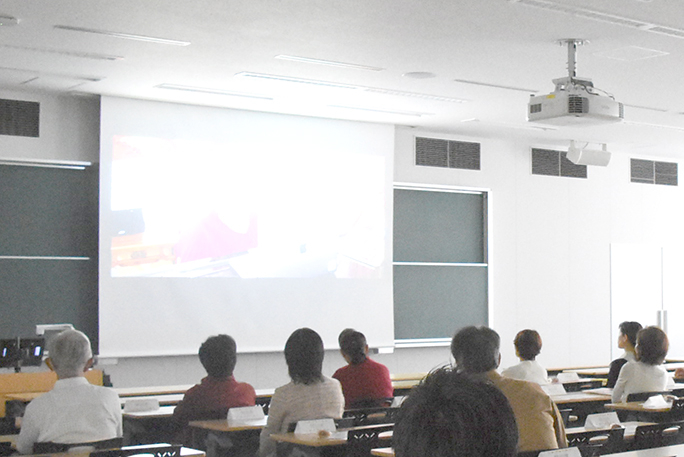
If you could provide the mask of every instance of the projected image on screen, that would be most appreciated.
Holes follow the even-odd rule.
[[[113,156],[111,182],[112,240],[112,276],[287,278],[328,276],[342,278],[379,277],[385,253],[384,200],[384,157],[350,153],[340,157],[263,142],[241,145],[204,141],[118,136],[113,138]]]

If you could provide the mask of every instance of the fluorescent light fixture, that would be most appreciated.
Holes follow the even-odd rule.
[[[366,92],[397,96],[418,98],[439,101],[458,103],[465,103],[470,100],[457,98],[435,95],[402,91],[396,90],[357,85],[338,83],[328,81],[276,75],[248,72],[240,72],[234,76],[246,77],[285,82],[297,83],[344,89],[360,90]]]
[[[341,62],[319,59],[298,56],[284,55],[278,55],[274,57],[277,59],[305,63],[316,64],[330,66],[363,70],[372,71],[383,71],[384,68],[370,66],[364,65]]]
[[[336,108],[364,111],[377,113],[398,115],[409,116],[420,117],[428,115],[434,115],[434,113],[428,113],[405,111],[384,110],[369,108],[359,107],[339,105],[328,105],[329,107]]]
[[[56,25],[52,28],[63,30],[79,32],[96,34],[119,38],[162,44],[178,46],[187,46],[192,43],[189,42],[156,37],[118,32],[93,29],[78,27],[63,25]]]
[[[282,76],[248,72],[240,72],[234,76],[271,80],[285,82],[297,83],[314,85],[346,89],[359,89],[358,86],[319,80],[314,80],[302,78]]]
[[[458,83],[474,85],[508,90],[519,91],[529,93],[536,93],[540,91],[536,89],[531,89],[512,86],[501,85],[483,82],[474,81],[470,80],[454,79],[453,81]]]
[[[42,53],[53,54],[97,60],[116,61],[125,59],[121,56],[100,54],[83,52],[62,50],[47,48],[39,48],[9,45],[1,45],[2,48]]]
[[[265,96],[245,93],[233,92],[221,89],[197,87],[164,83],[154,86],[155,88],[185,91],[191,92],[204,93],[228,96],[249,98],[267,100],[273,100],[273,98]]]

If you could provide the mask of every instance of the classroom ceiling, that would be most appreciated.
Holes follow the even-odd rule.
[[[542,145],[568,146],[569,140],[607,142],[610,150],[678,158],[684,158],[684,5],[680,0],[380,0],[116,0],[5,0],[0,3],[0,15],[19,20],[0,18],[0,57],[0,88],[111,95],[137,98],[395,124],[464,136],[525,138]],[[529,94],[546,94],[553,90],[552,79],[567,76],[567,49],[556,42],[571,37],[590,41],[578,49],[577,76],[591,78],[597,88],[609,93],[625,105],[625,123],[585,127],[545,127],[525,121]],[[311,59],[348,64],[343,66],[314,63]],[[181,42],[141,41],[140,36]]]

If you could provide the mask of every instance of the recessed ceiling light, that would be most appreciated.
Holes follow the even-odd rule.
[[[408,116],[420,117],[428,115],[434,115],[434,113],[413,112],[409,111],[404,111],[384,110],[369,108],[349,106],[339,105],[328,105],[329,107],[336,108],[355,110],[386,114],[390,114]]]
[[[197,87],[163,83],[153,87],[164,89],[203,93],[222,95],[266,100],[273,100],[272,98],[260,95],[251,94],[235,92],[221,89]]]
[[[274,57],[277,59],[306,63],[315,64],[338,67],[364,70],[373,71],[383,71],[383,68],[364,65],[342,62],[311,58],[298,56],[284,55],[278,55]]]
[[[163,38],[140,35],[118,32],[93,29],[61,25],[55,25],[54,28],[56,29],[79,32],[96,34],[119,38],[140,41],[179,46],[187,46],[191,44],[189,41],[182,41]]]
[[[72,51],[62,50],[47,48],[39,48],[9,45],[0,45],[0,47],[10,49],[43,53],[63,55],[73,57],[85,58],[95,60],[103,60],[112,61],[123,60],[124,56],[119,56]]]
[[[416,79],[428,79],[436,77],[436,74],[429,72],[424,72],[418,71],[416,72],[408,72],[403,74],[402,76],[409,78]]]
[[[0,15],[0,26],[13,26],[17,25],[19,21],[17,18],[9,16],[4,16]]]

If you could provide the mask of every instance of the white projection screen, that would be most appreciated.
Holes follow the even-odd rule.
[[[240,352],[281,351],[290,332],[305,325],[319,332],[328,348],[337,347],[337,335],[346,326],[363,330],[372,346],[392,346],[393,338],[391,222],[394,131],[393,126],[105,97],[101,101],[99,300],[100,357],[125,357],[194,354],[207,336],[224,332],[235,337]]]

